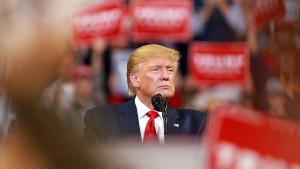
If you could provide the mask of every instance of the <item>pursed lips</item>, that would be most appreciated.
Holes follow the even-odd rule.
[[[160,88],[167,89],[172,88],[168,85],[162,85],[157,88]]]

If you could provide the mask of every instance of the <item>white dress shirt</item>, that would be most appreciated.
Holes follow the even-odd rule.
[[[147,123],[150,118],[145,114],[151,110],[146,106],[146,105],[142,103],[140,99],[136,96],[135,99],[135,103],[137,110],[138,117],[140,130],[141,136],[142,141],[144,138],[144,134]],[[155,118],[155,127],[158,138],[160,143],[164,143],[164,126],[163,121],[162,112],[155,111],[159,113],[159,117]]]

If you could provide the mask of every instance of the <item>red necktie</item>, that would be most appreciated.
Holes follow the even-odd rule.
[[[157,112],[155,111],[149,111],[146,115],[150,118],[147,123],[145,130],[144,137],[144,144],[145,142],[149,143],[158,142],[158,138],[155,128],[155,121],[154,119],[159,116]]]

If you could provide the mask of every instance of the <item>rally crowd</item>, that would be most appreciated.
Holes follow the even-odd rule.
[[[56,113],[57,117],[62,120],[63,124],[68,125],[79,138],[82,134],[84,126],[83,121],[84,114],[86,110],[95,106],[106,103],[118,103],[129,99],[126,80],[126,66],[128,58],[133,49],[143,44],[158,43],[178,50],[182,55],[177,81],[177,89],[174,97],[170,102],[170,106],[191,108],[210,113],[215,106],[223,102],[237,104],[261,111],[272,116],[288,118],[299,121],[300,117],[296,109],[289,108],[288,104],[299,89],[299,85],[293,85],[293,79],[299,78],[297,72],[298,68],[296,64],[299,59],[295,57],[299,52],[299,22],[285,23],[282,19],[274,21],[257,28],[254,23],[254,7],[250,0],[195,0],[191,23],[192,39],[187,42],[152,41],[140,43],[134,42],[130,35],[111,41],[100,38],[94,39],[91,45],[79,46],[73,45],[71,53],[67,53],[57,66],[57,78],[43,91],[40,104]],[[234,84],[222,84],[210,86],[204,86],[196,82],[190,74],[190,70],[188,64],[189,56],[188,52],[189,46],[194,41],[225,42],[233,42],[240,41],[248,43],[250,53],[249,64],[249,77],[246,85],[242,86]],[[8,131],[8,124],[12,124],[16,117],[10,105],[6,103],[3,95],[3,101],[0,100],[0,127]],[[125,6],[130,2],[124,1]]]
[[[126,75],[126,67],[129,56],[133,50],[145,44],[156,43],[178,50],[181,55],[179,70],[177,76],[175,96],[170,101],[170,107],[195,109],[209,114],[213,112],[218,105],[226,103],[242,106],[278,119],[287,119],[300,123],[300,87],[299,82],[300,74],[299,55],[300,43],[299,36],[300,30],[299,9],[295,8],[296,14],[286,10],[286,15],[274,18],[259,26],[255,25],[256,15],[253,0],[193,0],[192,14],[189,27],[192,36],[189,41],[181,42],[162,40],[156,40],[140,42],[135,41],[132,36],[130,27],[135,23],[131,17],[127,18],[125,24],[127,31],[123,37],[108,40],[100,37],[94,38],[88,46],[69,42],[73,38],[70,20],[64,18],[76,2],[66,1],[5,0],[0,2],[0,124],[0,168],[48,168],[52,165],[56,168],[94,168],[93,161],[76,141],[80,141],[84,131],[84,116],[87,110],[99,105],[124,102],[129,99]],[[230,83],[219,83],[215,85],[203,85],[193,77],[189,63],[190,59],[189,48],[195,42],[245,42],[249,50],[249,70],[246,82],[242,85]],[[114,158],[110,161],[103,157],[100,151],[95,161],[105,168],[109,168],[104,164],[112,164],[120,161]],[[89,4],[85,0],[78,3],[76,10],[111,1],[109,0],[95,0]],[[280,125],[280,131],[296,145],[295,137],[288,137],[291,132],[298,131]],[[129,7],[132,0],[123,0],[124,6]],[[184,147],[186,154],[191,153],[190,148],[198,152],[198,149]],[[275,144],[283,143],[279,139],[270,141]],[[269,155],[262,159],[270,162]],[[285,0],[285,3],[290,2],[297,3],[297,1]],[[287,148],[273,146],[272,151],[278,148]],[[66,131],[62,130],[60,125],[65,126]],[[262,3],[275,1],[255,1]],[[247,136],[257,137],[246,132]],[[286,7],[297,7],[290,4]],[[70,133],[76,137],[68,137]],[[243,147],[233,147],[237,150]],[[291,157],[299,158],[296,154]],[[172,165],[174,160],[172,155]],[[281,159],[277,161],[281,164]]]
[[[99,38],[95,39],[90,46],[82,46],[74,48],[73,53],[65,56],[58,69],[59,78],[44,92],[44,104],[48,107],[52,107],[60,118],[73,128],[77,132],[82,132],[83,126],[83,118],[84,114],[87,109],[100,104],[109,103],[119,103],[129,99],[126,80],[126,64],[129,56],[133,49],[143,44],[152,43],[159,43],[176,49],[181,52],[180,70],[178,74],[177,89],[175,96],[169,104],[174,107],[183,107],[197,109],[208,113],[212,110],[214,106],[222,102],[227,102],[241,105],[264,112],[273,116],[282,117],[288,117],[299,121],[299,114],[290,111],[287,106],[289,99],[289,94],[287,88],[283,83],[282,71],[291,67],[285,62],[293,62],[293,56],[288,56],[299,52],[299,45],[295,39],[295,34],[299,32],[298,23],[286,24],[278,21],[267,24],[257,29],[254,24],[254,12],[250,2],[246,0],[237,1],[217,0],[206,0],[204,1],[195,1],[191,30],[193,33],[193,39],[186,43],[178,43],[162,41],[152,41],[141,43],[135,43],[129,35],[125,38],[116,39],[112,42]],[[188,64],[188,52],[189,44],[193,41],[225,42],[244,41],[248,43],[250,52],[250,60],[249,69],[250,75],[247,84],[244,86],[233,84],[223,84],[208,86],[204,86],[196,82],[190,74],[190,70]]]

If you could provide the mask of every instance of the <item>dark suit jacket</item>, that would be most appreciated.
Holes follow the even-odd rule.
[[[134,99],[132,99],[124,103],[112,105],[106,105],[97,107],[86,112],[84,120],[85,122],[84,141],[90,143],[96,143],[104,141],[112,140],[116,138],[129,139],[135,139],[141,142],[140,132],[137,111],[135,104]],[[166,142],[169,136],[173,136],[184,135],[186,136],[193,135],[193,136],[201,134],[206,125],[207,119],[207,114],[198,111],[187,109],[179,109],[167,108],[168,118],[168,137],[166,137]]]

